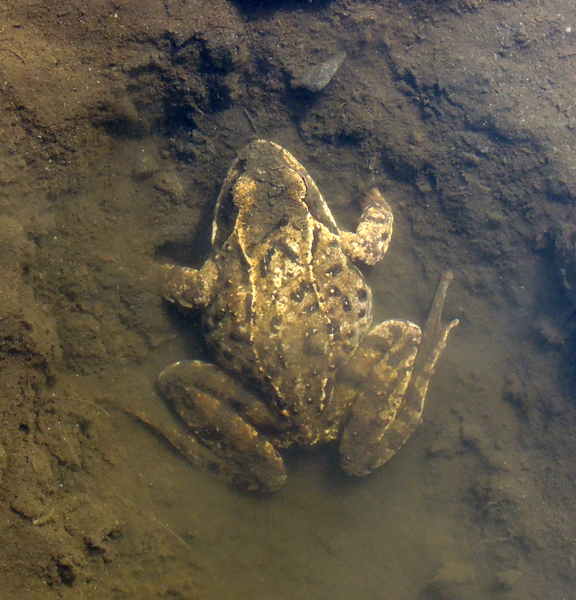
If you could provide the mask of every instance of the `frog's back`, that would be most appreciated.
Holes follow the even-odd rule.
[[[310,248],[308,254],[291,247],[289,229],[279,232],[259,248],[261,256],[250,265],[232,236],[216,258],[223,284],[221,292],[205,312],[206,338],[217,360],[223,367],[236,373],[262,390],[271,404],[293,423],[293,436],[298,443],[311,444],[321,440],[326,426],[321,416],[329,399],[336,372],[350,359],[370,326],[372,309],[370,292],[361,274],[342,251],[338,237],[314,220],[308,232],[298,231]]]
[[[303,443],[314,443],[325,427],[322,415],[330,396],[335,377],[339,369],[347,363],[370,326],[371,318],[371,297],[363,277],[341,250],[338,238],[317,224],[313,232],[313,250],[310,262],[303,266],[297,264],[297,258],[279,253],[277,266],[273,260],[270,266],[271,276],[261,282],[257,302],[260,319],[254,323],[253,337],[260,367],[272,377],[272,383],[278,396],[278,405],[294,423],[296,433],[304,436]]]
[[[336,373],[351,357],[371,323],[371,297],[362,275],[343,252],[338,229],[329,209],[316,186],[304,168],[290,153],[274,143],[257,140],[244,149],[230,169],[218,199],[213,234],[213,249],[220,280],[218,294],[205,312],[206,338],[219,364],[260,388],[275,407],[290,420],[295,439],[301,443],[315,443],[325,428],[321,416],[328,401]]]

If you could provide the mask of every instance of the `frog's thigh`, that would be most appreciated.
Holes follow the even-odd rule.
[[[420,328],[415,324],[405,321],[386,321],[374,328],[366,337],[348,367],[348,381],[358,381],[360,389],[355,399],[351,417],[344,430],[340,446],[341,466],[348,474],[364,475],[386,462],[404,443],[420,422],[423,405],[414,406],[406,402],[407,392],[411,379],[413,367],[422,336]],[[344,389],[339,393],[347,393]]]
[[[161,392],[172,404],[175,410],[200,441],[205,445],[236,474],[237,483],[248,489],[262,491],[274,491],[284,484],[286,474],[282,458],[270,442],[255,427],[259,427],[272,432],[278,424],[274,415],[268,410],[263,402],[245,389],[233,378],[214,365],[195,361],[186,361],[174,364],[161,373],[158,380],[158,386]]]

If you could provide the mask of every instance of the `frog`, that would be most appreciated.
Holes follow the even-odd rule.
[[[313,178],[290,152],[273,141],[255,139],[239,152],[229,170],[216,201],[212,230],[210,255],[199,269],[171,264],[162,265],[164,299],[186,311],[200,309],[203,333],[211,360],[182,360],[162,370],[156,386],[185,427],[190,438],[161,433],[189,458],[202,446],[215,456],[211,466],[248,491],[273,492],[283,487],[288,474],[282,454],[288,447],[310,447],[337,441],[341,468],[351,476],[368,475],[395,455],[420,424],[429,382],[450,331],[459,321],[442,322],[442,309],[452,274],[449,270],[441,278],[424,329],[404,319],[387,320],[372,327],[372,292],[358,265],[376,265],[388,250],[393,228],[393,214],[389,203],[375,186],[363,197],[361,217],[354,233],[339,227]]]

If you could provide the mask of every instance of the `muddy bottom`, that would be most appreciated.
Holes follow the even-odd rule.
[[[553,599],[574,597],[576,555],[575,392],[576,201],[575,108],[576,13],[560,0],[523,1],[359,2],[355,0],[298,2],[196,1],[61,2],[56,9],[34,1],[6,1],[0,11],[0,324],[0,509],[2,598],[366,599]],[[365,192],[377,185],[391,205],[395,218],[393,240],[383,261],[363,271],[374,295],[374,324],[393,317],[424,324],[440,273],[455,272],[445,306],[446,319],[460,319],[432,377],[422,424],[394,459],[366,478],[349,478],[340,471],[337,446],[286,452],[288,482],[277,494],[259,495],[239,491],[210,470],[196,470],[135,415],[172,425],[174,418],[154,387],[160,370],[180,359],[212,360],[203,342],[198,313],[185,314],[162,300],[158,265],[167,259],[199,269],[209,255],[212,215],[218,191],[237,152],[257,137],[276,141],[295,155],[319,187],[341,228],[355,230]]]

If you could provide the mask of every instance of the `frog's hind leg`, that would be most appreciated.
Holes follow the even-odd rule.
[[[253,491],[269,492],[279,489],[286,480],[286,472],[282,458],[264,434],[276,432],[282,425],[275,416],[258,397],[246,389],[232,377],[214,365],[196,361],[183,361],[170,366],[161,373],[158,380],[158,388],[197,439],[214,454],[217,460],[217,470],[241,487]],[[182,437],[174,439],[170,432],[163,430],[161,434],[174,446],[186,455],[182,447]]]
[[[441,315],[447,288],[452,276],[450,272],[442,277],[434,299],[430,315],[422,332],[416,325],[403,321],[387,321],[377,326],[369,333],[348,367],[348,382],[356,381],[362,388],[355,398],[352,415],[344,430],[340,447],[341,465],[348,474],[365,475],[386,462],[401,448],[420,423],[429,382],[436,362],[445,346],[448,333],[459,321],[442,324]],[[346,379],[338,392],[346,394]]]

